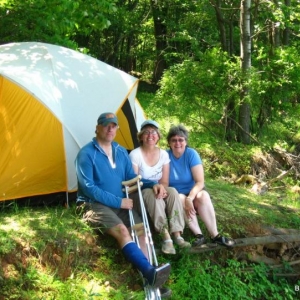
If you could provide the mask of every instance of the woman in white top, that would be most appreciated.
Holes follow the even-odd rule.
[[[141,130],[138,134],[138,139],[141,146],[131,151],[130,156],[135,172],[145,178],[157,182],[162,185],[159,194],[154,194],[153,190],[147,188],[142,190],[143,197],[146,208],[154,225],[155,230],[161,234],[163,239],[162,252],[169,254],[174,254],[176,253],[171,236],[173,234],[175,243],[181,247],[191,247],[190,243],[186,242],[181,236],[185,225],[183,207],[176,189],[169,187],[169,175],[170,161],[168,153],[164,150],[160,149],[157,144],[160,139],[159,125],[156,121],[148,120],[141,125]]]

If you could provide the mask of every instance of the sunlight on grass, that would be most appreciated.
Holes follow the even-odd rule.
[[[15,231],[21,233],[27,237],[31,237],[35,236],[36,232],[29,225],[31,220],[32,221],[47,224],[46,222],[48,218],[49,217],[44,216],[36,217],[38,218],[29,217],[29,218],[25,216],[19,220],[16,220],[12,217],[5,217],[0,226],[0,230],[9,231]]]
[[[99,236],[77,217],[74,212],[74,207],[67,209],[60,207],[49,208],[45,207],[26,207],[13,210],[2,211],[0,215],[0,255],[2,259],[2,271],[0,267],[0,290],[6,299],[49,299],[67,300],[130,299],[141,300],[145,298],[138,273],[125,260],[113,239],[103,235]],[[220,180],[212,180],[208,178],[205,186],[211,195],[216,213],[219,231],[235,238],[241,238],[260,234],[262,226],[269,226],[277,228],[285,228],[300,229],[300,218],[299,211],[292,206],[293,201],[279,198],[279,194],[270,192],[265,195],[252,194],[246,186],[236,186]],[[190,298],[196,291],[198,296],[204,294],[213,296],[222,291],[225,280],[229,284],[233,282],[241,295],[247,295],[248,291],[245,284],[247,280],[240,264],[237,260],[232,258],[235,252],[227,251],[221,251],[217,253],[209,252],[195,256],[180,253],[174,257],[159,255],[158,262],[171,262],[172,268],[172,275],[167,285],[173,290],[172,300]],[[246,275],[252,280],[253,291],[262,296],[267,285],[270,290],[280,292],[269,280],[267,275],[263,275],[259,272]],[[208,236],[206,228],[200,220],[200,224],[204,234]],[[192,236],[187,228],[184,233],[187,240]],[[230,288],[226,293],[232,296]],[[264,280],[266,284],[261,284],[260,280]],[[288,290],[290,296],[292,291]],[[213,275],[218,274],[219,278]]]
[[[253,209],[249,208],[248,211],[256,215],[260,214],[259,213],[258,209]]]
[[[4,219],[5,224],[2,223],[0,226],[0,229],[7,231],[13,230],[15,231],[19,231],[21,228],[20,224],[11,218],[8,218],[8,217]],[[22,229],[24,229],[23,227]]]

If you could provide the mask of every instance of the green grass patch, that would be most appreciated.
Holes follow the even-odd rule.
[[[113,239],[93,231],[76,215],[73,205],[68,209],[61,206],[45,207],[19,207],[16,200],[15,206],[2,210],[0,217],[0,255],[1,259],[0,280],[0,296],[4,299],[145,299],[141,279],[138,273],[125,260]],[[189,254],[179,251],[176,256],[157,255],[160,263],[170,261],[172,265],[172,274],[167,284],[173,291],[172,299],[275,299],[294,299],[297,295],[295,288],[300,282],[285,278],[277,277],[276,273],[264,265],[241,262],[234,251],[224,249],[217,252],[208,252],[200,254]],[[251,193],[247,187],[235,186],[221,180],[213,180],[208,178],[206,186],[211,195],[216,211],[219,231],[235,238],[239,238],[256,235],[263,226],[300,229],[300,217],[299,210],[283,199],[276,193],[259,196]],[[187,228],[183,235],[188,239],[193,239]],[[160,249],[160,240],[155,234],[156,247]],[[207,235],[204,225],[200,223],[203,232]]]

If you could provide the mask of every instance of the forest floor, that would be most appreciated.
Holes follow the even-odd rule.
[[[76,216],[74,203],[72,199],[69,208],[55,202],[59,196],[58,202],[62,202],[63,195],[56,196],[55,201],[37,205],[27,204],[20,205],[18,201],[3,205],[0,218],[0,299],[143,299],[144,295],[140,278],[138,274],[124,259],[114,240],[111,238],[93,231]],[[215,206],[220,232],[238,239],[273,236],[280,234],[287,234],[292,235],[300,232],[300,210],[290,203],[286,203],[276,194],[269,193],[262,196],[254,194],[245,186],[236,186],[223,181],[207,181],[207,188],[211,194]],[[300,242],[286,242],[280,243],[263,243],[234,248],[229,251],[223,247],[203,253],[180,251],[173,257],[162,255],[158,250],[158,256],[160,263],[170,261],[172,265],[172,275],[168,283],[173,290],[173,294],[176,289],[176,272],[182,271],[183,265],[188,256],[196,260],[196,255],[202,260],[209,260],[220,267],[228,260],[245,261],[257,264],[263,263],[272,268],[277,268],[282,276],[286,276],[291,284],[291,289],[299,284],[299,278]],[[185,238],[193,240],[188,229],[184,233]],[[154,239],[158,249],[160,244],[159,236],[155,235]],[[180,299],[174,293],[172,299]],[[204,227],[203,232],[208,235]]]

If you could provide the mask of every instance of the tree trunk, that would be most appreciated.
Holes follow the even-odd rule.
[[[236,115],[235,106],[236,104],[234,99],[232,98],[228,100],[224,114],[224,122],[223,120],[225,127],[225,139],[228,141],[236,141],[236,134],[237,130],[236,123]]]
[[[299,243],[300,241],[300,237],[299,233],[294,233],[296,234],[280,235],[265,236],[255,237],[243,238],[239,239],[235,239],[236,244],[232,247],[234,248],[238,247],[242,247],[258,245],[269,245],[276,244],[295,243]],[[190,249],[189,253],[198,253],[223,249],[227,248],[221,245],[211,244],[205,244],[200,247],[194,247]]]
[[[223,51],[228,51],[227,43],[226,40],[227,40],[226,35],[225,21],[220,8],[221,8],[222,1],[220,0],[216,0],[218,1],[211,0],[210,2],[214,8],[215,9],[216,17],[219,29],[220,37],[220,41],[222,48]]]
[[[251,109],[249,101],[247,97],[249,93],[248,88],[249,88],[246,83],[247,75],[250,69],[251,65],[251,44],[250,21],[250,14],[251,0],[242,0],[241,3],[240,29],[241,31],[241,66],[243,77],[241,92],[241,102],[239,112],[239,121],[241,128],[239,131],[239,141],[245,144],[249,144],[251,140],[250,139],[250,111]]]
[[[164,57],[164,53],[167,47],[167,42],[166,37],[167,29],[164,21],[165,13],[164,15],[162,11],[163,11],[162,7],[159,7],[158,2],[154,0],[150,0],[150,2],[152,10],[154,26],[154,33],[156,44],[156,61],[154,66],[153,77],[153,82],[156,83],[160,80],[167,65],[166,61]]]
[[[282,43],[284,46],[288,46],[289,45],[290,35],[290,28],[286,26],[285,27],[284,31],[283,29],[283,34]],[[291,3],[291,1],[289,0],[285,0],[285,5],[286,5],[288,9],[290,9]],[[289,19],[289,14],[288,12],[287,19]]]
[[[280,26],[279,28],[280,23],[276,21],[274,22],[272,22],[272,43],[274,48],[275,48],[279,47],[281,43],[280,36]],[[277,0],[273,0],[276,8],[279,9],[278,1]]]

